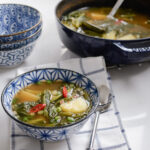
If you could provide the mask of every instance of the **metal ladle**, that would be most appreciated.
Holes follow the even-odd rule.
[[[108,110],[109,107],[111,103],[111,97],[112,99],[111,95],[112,96],[110,92],[110,90],[106,85],[102,85],[99,90],[100,90],[100,104],[97,109],[95,115],[94,125],[93,128],[92,133],[90,137],[89,148],[88,146],[87,150],[94,150],[93,145],[94,145],[94,141],[97,128],[97,126],[100,114],[103,113]]]
[[[124,1],[125,0],[117,0],[117,1],[110,12],[107,16],[107,18],[113,19],[117,19],[115,18],[114,17],[114,16]]]
[[[114,22],[118,21],[118,19],[114,17],[114,16],[120,7],[121,5],[124,1],[125,0],[117,0],[117,1],[113,7],[108,15],[107,15],[105,20],[103,20],[102,24],[106,23],[106,25],[108,21],[112,22],[112,25],[114,25],[113,21],[116,21]],[[94,24],[97,22],[93,21],[84,20],[82,23],[82,25],[89,29],[94,31],[98,32],[102,33],[100,32],[105,32],[107,28],[107,27],[102,26],[104,27]],[[129,24],[128,23],[122,20],[121,19],[121,23],[125,25]]]

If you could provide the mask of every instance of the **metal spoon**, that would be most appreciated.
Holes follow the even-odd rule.
[[[102,85],[100,88],[100,100],[101,100],[100,104],[97,109],[95,116],[95,119],[93,128],[92,133],[90,137],[89,148],[88,146],[87,150],[94,150],[94,148],[93,148],[95,136],[98,122],[100,114],[106,111],[107,111],[107,110],[109,107],[111,103],[111,95],[110,90],[106,85]]]

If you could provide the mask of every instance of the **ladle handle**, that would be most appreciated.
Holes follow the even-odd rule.
[[[94,141],[96,133],[98,122],[100,114],[100,111],[96,111],[95,113],[95,117],[94,124],[92,132],[90,139],[89,146],[87,149],[88,150],[94,150],[93,145],[94,145]]]
[[[113,18],[119,8],[124,1],[125,0],[117,0],[117,1],[113,7],[111,11],[108,15],[107,17],[109,18]]]

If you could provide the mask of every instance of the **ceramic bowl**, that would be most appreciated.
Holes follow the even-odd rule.
[[[55,141],[62,140],[67,136],[65,135],[69,136],[79,131],[79,130],[85,123],[88,119],[95,111],[99,103],[99,96],[97,88],[95,84],[89,79],[85,76],[77,72],[71,70],[54,68],[41,68],[43,69],[38,69],[27,72],[16,77],[7,84],[4,89],[2,93],[1,98],[2,105],[4,109],[7,114],[18,126],[20,128],[28,135],[39,140],[50,141]],[[62,81],[74,83],[78,85],[84,89],[89,93],[92,103],[92,108],[88,115],[77,122],[65,126],[59,127],[39,127],[27,124],[18,120],[13,114],[11,106],[12,100],[15,94],[21,89],[22,89],[28,85],[35,83],[43,80],[62,80]]]
[[[30,30],[26,32],[23,32],[23,33],[10,36],[6,36],[4,37],[0,36],[0,45],[3,44],[7,44],[19,41],[19,40],[23,40],[27,38],[28,38],[35,33],[41,28],[42,28],[42,20],[37,26]]]
[[[20,64],[24,62],[27,57],[29,56],[33,49],[35,45],[35,42],[33,42],[25,46],[18,49],[11,50],[5,51],[0,51],[0,68],[8,68],[15,67]]]
[[[27,32],[37,27],[40,23],[42,19],[41,20],[41,15],[39,11],[34,8],[33,8],[29,6],[17,4],[0,4],[0,17],[1,15],[0,22],[0,40],[3,44],[3,42],[7,42],[9,37],[9,41],[15,41],[17,37],[14,35],[22,34],[25,32]]]
[[[39,31],[37,31],[33,34],[26,38],[22,40],[19,40],[15,42],[12,42],[0,44],[0,51],[4,51],[3,50],[7,51],[17,49],[22,47],[34,41],[40,37],[38,36],[40,36],[42,31],[42,27],[37,30]]]

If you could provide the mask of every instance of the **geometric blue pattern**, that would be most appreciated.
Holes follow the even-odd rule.
[[[35,44],[35,42],[33,42],[25,46],[18,49],[11,50],[7,51],[0,51],[0,67],[9,67],[13,66],[13,67],[20,64],[29,56],[33,49]]]
[[[12,42],[0,44],[0,51],[5,50],[5,51],[17,49],[22,47],[34,41],[39,38],[40,34],[41,36],[41,30],[42,32],[41,28],[39,30],[30,36],[22,40],[19,40],[12,43]],[[39,25],[41,26],[41,24]]]
[[[83,125],[88,119],[95,110],[97,106],[99,103],[99,96],[97,88],[95,84],[89,79],[85,76],[77,72],[71,70],[54,68],[45,68],[43,69],[39,69],[28,72],[25,73],[17,77],[8,83],[3,91],[2,96],[1,98],[3,107],[7,114],[13,119],[14,119],[19,127],[30,136],[31,136],[40,140],[49,141],[55,141],[65,139],[65,137],[77,132]],[[12,111],[11,106],[12,99],[17,92],[21,89],[33,83],[35,83],[39,81],[43,81],[45,80],[61,80],[67,82],[74,83],[78,85],[84,89],[88,92],[92,101],[92,108],[89,114],[84,118],[73,124],[71,124],[61,127],[35,127],[31,125],[29,125],[20,121],[15,118]]]

